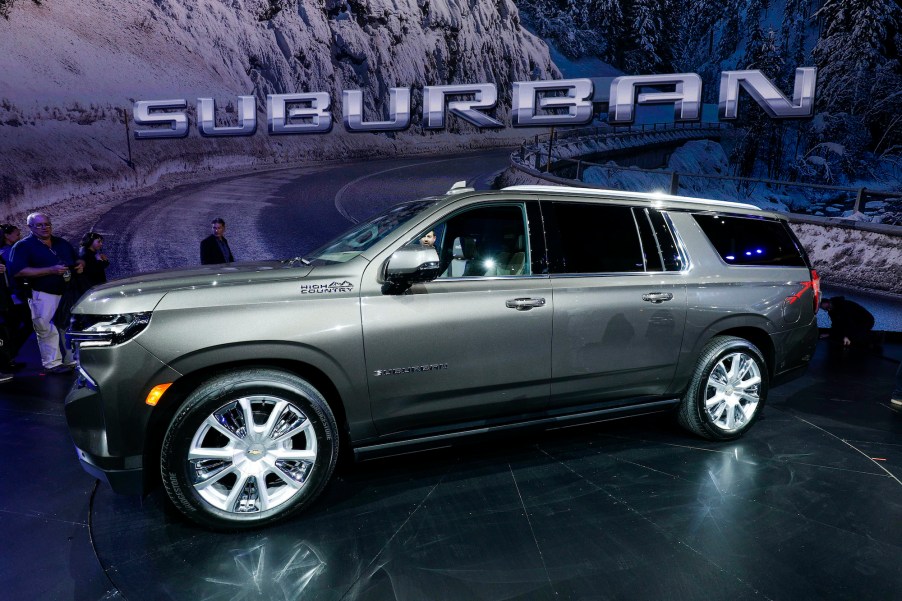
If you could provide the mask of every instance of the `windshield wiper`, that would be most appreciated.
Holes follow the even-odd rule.
[[[295,258],[284,260],[283,263],[288,263],[292,266],[299,262],[307,266],[312,265],[311,261],[308,260],[302,257],[295,257]]]

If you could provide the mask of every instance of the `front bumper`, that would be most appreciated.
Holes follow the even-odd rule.
[[[103,400],[99,392],[86,387],[81,387],[77,381],[66,400],[65,411],[77,455],[83,469],[93,476],[109,484],[114,491],[121,494],[144,494],[143,453],[127,455],[110,452],[106,425],[103,413]]]
[[[148,427],[155,409],[143,403],[147,393],[157,384],[175,381],[180,375],[133,341],[118,346],[81,349],[79,353],[79,376],[65,400],[65,415],[78,457],[84,469],[92,475],[108,483],[116,493],[141,494],[145,491],[145,445]]]

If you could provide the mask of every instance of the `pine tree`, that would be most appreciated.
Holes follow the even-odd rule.
[[[625,59],[625,66],[627,71],[633,73],[656,73],[662,70],[664,61],[661,56],[662,38],[663,25],[661,19],[661,5],[657,0],[635,0],[630,15],[633,36],[631,48],[627,53]]]
[[[812,55],[820,71],[820,97],[825,106],[847,110],[852,114],[860,114],[871,99],[869,92],[878,68],[889,60],[887,51],[898,52],[891,38],[899,26],[900,6],[893,0],[827,0],[816,14],[822,21],[822,31]]]
[[[586,4],[588,16],[588,23],[600,41],[598,57],[613,65],[621,65],[623,61],[623,45],[621,41],[625,34],[625,20],[620,0],[595,0]]]
[[[734,150],[732,160],[738,167],[741,176],[754,175],[756,165],[760,160],[766,167],[768,176],[777,177],[782,170],[782,163],[784,124],[769,118],[760,107],[747,104],[740,111],[740,123],[745,130],[742,138]],[[743,68],[760,70],[770,79],[779,83],[783,68],[782,47],[776,32],[772,29],[765,33],[761,32],[760,24],[749,22],[749,38],[743,63]],[[750,11],[749,21],[755,13]]]
[[[827,0],[816,14],[821,24],[821,32],[812,56],[819,70],[817,107],[819,111],[830,113],[846,113],[859,119],[868,129],[875,139],[886,139],[886,128],[893,124],[892,117],[902,112],[902,99],[898,93],[902,82],[902,68],[899,63],[900,29],[902,10],[897,0]]]

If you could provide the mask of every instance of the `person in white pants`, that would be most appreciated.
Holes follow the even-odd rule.
[[[32,291],[32,298],[28,301],[44,369],[53,373],[63,373],[72,369],[75,364],[70,350],[62,342],[60,334],[52,320],[71,278],[72,270],[80,274],[84,267],[84,262],[78,258],[73,246],[62,238],[52,235],[52,225],[49,218],[41,213],[31,213],[26,221],[33,234],[15,243],[10,254],[10,271],[14,277],[27,280]],[[61,347],[66,348],[65,354],[61,351]]]
[[[61,365],[65,367],[71,368],[75,362],[71,351],[61,338],[61,334],[53,321],[54,316],[61,300],[61,296],[39,291],[34,291],[32,297],[28,302],[31,310],[32,320],[41,357],[44,368],[53,371],[56,367]],[[61,346],[65,349],[65,353],[61,353]]]

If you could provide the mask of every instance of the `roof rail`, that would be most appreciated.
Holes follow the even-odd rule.
[[[761,211],[761,208],[751,204],[728,201],[724,201],[691,197],[678,196],[657,192],[647,193],[564,186],[534,185],[516,185],[502,188],[506,191],[513,191],[543,193],[550,192],[583,195],[603,196],[610,198],[636,200],[646,200],[650,202],[659,201],[699,204],[755,210]]]

